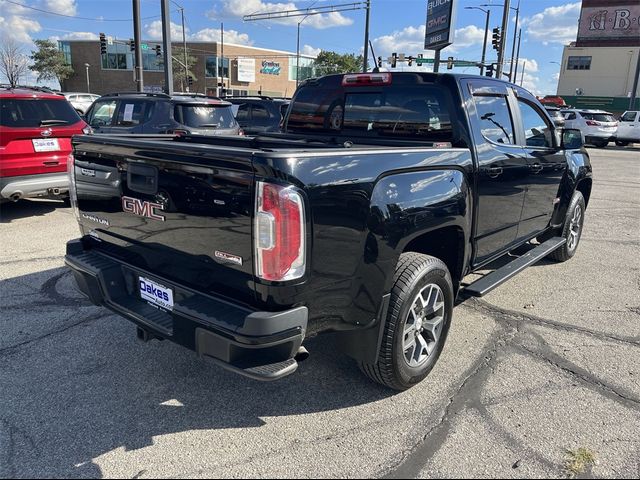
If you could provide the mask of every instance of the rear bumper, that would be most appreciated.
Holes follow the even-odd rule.
[[[80,290],[95,304],[104,306],[135,323],[145,334],[172,341],[197,352],[200,356],[209,358],[222,367],[245,376],[260,380],[276,380],[292,373],[298,368],[294,358],[302,343],[307,327],[308,312],[306,306],[279,312],[263,312],[255,311],[219,298],[200,293],[120,261],[94,250],[85,250],[81,240],[73,240],[67,244],[66,264],[72,271]],[[172,289],[174,301],[173,311],[167,311],[156,308],[140,298],[138,291],[139,276],[144,276]]]
[[[28,175],[24,176],[8,177],[0,177],[0,198],[5,199],[14,199],[64,194],[68,192],[69,186],[68,176],[66,172],[61,173]]]

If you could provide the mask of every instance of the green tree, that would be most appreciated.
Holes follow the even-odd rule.
[[[335,52],[322,50],[318,55],[314,63],[315,71],[316,75],[319,76],[336,73],[356,73],[362,71],[363,61],[363,55],[347,54],[339,54]]]
[[[55,43],[49,40],[38,39],[34,41],[38,50],[30,52],[33,54],[30,57],[34,64],[28,68],[38,73],[37,81],[43,80],[52,80],[57,79],[61,86],[64,80],[72,76],[74,72],[72,66],[67,63],[63,53],[58,49]]]
[[[182,88],[182,92],[186,90],[188,76],[192,76],[194,83],[197,79],[193,71],[193,70],[197,63],[197,57],[190,55],[187,51],[186,60],[185,59],[184,51],[175,49],[173,54],[172,65],[174,84],[179,84]],[[185,63],[187,66],[187,73],[185,76]]]

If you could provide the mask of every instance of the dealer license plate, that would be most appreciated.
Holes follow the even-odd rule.
[[[160,307],[166,310],[172,310],[174,305],[172,289],[163,286],[145,277],[139,277],[139,289],[141,298],[152,304]]]
[[[55,138],[51,139],[32,139],[33,144],[35,152],[44,152],[59,151],[60,149],[58,139]]]

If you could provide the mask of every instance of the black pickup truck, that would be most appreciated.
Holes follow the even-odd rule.
[[[343,351],[357,360],[368,377],[393,389],[407,389],[423,379],[433,367],[444,346],[457,296],[482,295],[546,255],[563,262],[575,255],[592,186],[591,166],[579,130],[558,130],[540,103],[527,90],[502,81],[478,76],[405,72],[334,75],[306,81],[297,91],[287,112],[284,133],[253,137],[76,136],[70,169],[72,201],[83,237],[68,243],[66,260],[81,290],[96,304],[103,305],[135,323],[140,340],[169,339],[230,370],[256,379],[273,380],[292,374],[305,356],[304,339],[321,332],[336,332]],[[464,277],[528,242],[532,249],[472,284],[464,284]]]

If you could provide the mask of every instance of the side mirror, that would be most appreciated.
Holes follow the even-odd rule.
[[[585,142],[583,135],[581,131],[577,129],[562,129],[561,131],[562,139],[561,144],[561,148],[565,150],[575,150],[579,149],[583,147]]]

